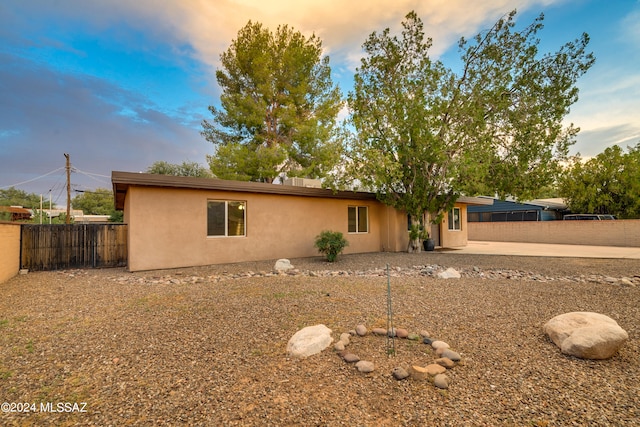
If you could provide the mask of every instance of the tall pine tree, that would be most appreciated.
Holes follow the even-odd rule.
[[[271,182],[278,177],[298,177],[321,178],[339,161],[343,146],[337,131],[337,115],[343,104],[341,91],[332,83],[328,56],[322,57],[322,43],[314,34],[308,38],[287,26],[280,26],[274,34],[259,23],[249,22],[239,33],[226,52],[221,55],[222,68],[215,73],[222,91],[219,107],[209,106],[214,119],[203,122],[203,136],[215,146],[216,152],[207,158],[212,171],[218,178]]]

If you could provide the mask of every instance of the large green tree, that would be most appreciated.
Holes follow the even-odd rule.
[[[33,193],[28,193],[22,190],[17,189],[14,187],[10,187],[5,189],[0,189],[0,206],[20,206],[33,209],[40,207],[40,196]]]
[[[355,76],[354,91],[349,94],[350,120],[356,132],[348,150],[347,175],[356,178],[362,186],[376,191],[380,200],[410,214],[414,224],[419,223],[427,211],[427,219],[440,217],[460,195],[489,194],[527,198],[539,188],[552,182],[578,130],[572,126],[564,127],[562,122],[570,107],[578,98],[577,80],[594,62],[593,56],[585,51],[589,39],[587,35],[564,45],[555,53],[539,55],[537,34],[542,27],[543,15],[521,31],[515,31],[515,11],[498,20],[489,30],[480,33],[471,40],[460,39],[461,64],[458,72],[446,67],[442,62],[430,58],[431,39],[425,38],[422,22],[413,11],[406,16],[400,37],[392,35],[389,29],[371,34],[363,46],[365,54]]]
[[[72,208],[82,210],[85,215],[110,215],[115,211],[113,193],[111,190],[103,188],[98,188],[93,191],[86,191],[81,193],[72,199]]]
[[[147,173],[155,174],[179,176],[210,178],[213,176],[210,171],[198,163],[186,161],[180,164],[175,164],[164,161],[157,161],[147,168]]]
[[[280,26],[274,34],[259,23],[250,22],[239,33],[226,52],[221,55],[222,69],[217,70],[216,77],[222,91],[220,101],[221,107],[209,106],[213,121],[203,121],[202,135],[215,146],[216,152],[207,158],[212,171],[218,178],[272,182],[277,176],[320,178],[333,168],[340,158],[342,144],[337,136],[337,115],[343,104],[341,93],[332,82],[328,56],[322,57],[322,42],[314,35],[307,37],[287,26]]]
[[[611,214],[623,218],[640,218],[640,143],[633,147],[629,147],[627,154],[618,146],[609,147],[603,152],[585,162],[580,156],[573,157],[560,179],[558,185],[560,194],[565,200],[570,210],[575,213]]]

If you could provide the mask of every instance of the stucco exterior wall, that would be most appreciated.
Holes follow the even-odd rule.
[[[20,236],[21,228],[19,224],[13,223],[8,223],[0,222],[0,284],[18,274],[20,267]]]
[[[382,221],[380,230],[382,243],[381,251],[396,252],[406,251],[409,243],[409,236],[407,224],[407,214],[388,206],[381,205],[384,210],[383,221]]]
[[[408,239],[406,228],[406,216],[374,200],[356,200],[262,194],[239,192],[195,189],[178,189],[130,186],[125,201],[125,220],[129,225],[129,270],[134,271],[282,258],[306,257],[319,255],[314,246],[315,237],[323,230],[341,231],[350,243],[343,253],[358,253],[405,250]],[[237,200],[246,202],[246,237],[207,237],[207,200]],[[348,233],[348,206],[368,206],[369,232],[356,234]]]
[[[468,227],[467,220],[467,204],[456,203],[454,207],[460,208],[461,222],[461,230],[449,230],[449,219],[447,214],[444,215],[440,229],[440,245],[443,247],[453,248],[466,246],[468,242],[467,227]]]
[[[556,221],[534,222],[474,222],[468,224],[469,240],[535,243],[564,244],[591,245],[633,247],[640,247],[640,220],[617,220],[599,221],[586,220],[582,221]]]

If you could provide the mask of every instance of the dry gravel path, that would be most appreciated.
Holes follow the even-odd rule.
[[[0,413],[0,425],[115,425],[322,425],[368,426],[423,425],[446,426],[625,426],[640,425],[640,261],[467,255],[440,252],[425,254],[376,254],[341,256],[335,265],[318,258],[294,259],[297,275],[269,275],[274,262],[264,262],[135,273],[118,269],[61,271],[21,274],[0,286],[0,402],[35,403],[36,413]],[[435,338],[447,341],[464,359],[448,373],[452,385],[445,392],[426,382],[393,380],[390,372],[401,363],[427,364],[436,357],[426,344],[396,340],[397,357],[387,357],[384,337],[354,337],[349,349],[377,365],[373,373],[361,374],[328,349],[303,361],[290,359],[285,352],[287,340],[302,327],[322,323],[331,328],[335,339],[361,322],[369,327],[386,326],[386,277],[373,275],[390,264],[395,325],[415,332],[425,329]],[[572,311],[594,311],[613,317],[629,334],[629,340],[615,357],[604,361],[588,361],[565,356],[542,334],[542,325],[555,315]],[[442,280],[424,274],[425,266],[453,267],[464,273],[461,279]],[[76,403],[87,412],[61,413],[43,412],[40,403]],[[625,277],[637,286],[620,286],[618,279]]]

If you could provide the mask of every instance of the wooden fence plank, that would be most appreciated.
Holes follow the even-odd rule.
[[[127,224],[87,224],[55,225],[22,224],[21,229],[21,268],[38,271],[71,268],[87,268],[120,267],[127,265]]]

